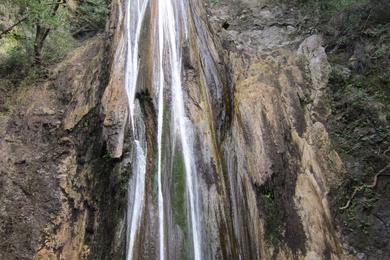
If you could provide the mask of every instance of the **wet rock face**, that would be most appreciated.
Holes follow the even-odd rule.
[[[246,1],[233,2],[224,1],[217,4],[210,4],[207,8],[214,31],[225,48],[224,61],[230,65],[232,77],[233,105],[231,127],[223,143],[222,154],[225,169],[224,176],[229,187],[232,219],[232,224],[239,254],[248,259],[292,258],[321,258],[345,259],[338,232],[333,223],[327,200],[327,194],[330,188],[338,182],[343,169],[341,161],[331,145],[323,123],[329,114],[327,86],[329,73],[329,66],[320,35],[313,35],[304,39],[301,34],[297,34],[298,14],[284,6]]]
[[[244,67],[242,80],[236,81],[232,129],[224,147],[227,170],[226,174],[230,184],[234,201],[233,212],[236,233],[242,252],[246,257],[254,258],[264,257],[268,259],[276,256],[291,255],[323,258],[325,253],[338,257],[342,257],[338,235],[333,225],[326,199],[326,194],[342,169],[341,161],[331,147],[323,124],[310,115],[310,107],[302,102],[306,84],[298,64],[299,54],[284,50],[272,56],[249,61],[249,67]],[[242,212],[249,212],[250,218],[243,216]],[[247,238],[240,235],[245,232],[249,234]]]

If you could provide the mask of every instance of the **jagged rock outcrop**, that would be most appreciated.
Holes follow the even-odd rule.
[[[234,113],[231,132],[225,146],[225,153],[229,180],[235,205],[233,213],[236,225],[236,234],[246,258],[262,258],[269,259],[273,257],[290,258],[294,256],[300,258],[344,258],[338,233],[331,216],[326,196],[330,188],[336,184],[343,170],[341,161],[332,148],[324,125],[310,111],[316,109],[316,104],[310,98],[314,96],[326,96],[318,85],[326,84],[327,76],[317,80],[315,76],[324,74],[322,68],[328,66],[323,48],[319,44],[309,52],[307,62],[311,64],[318,62],[318,68],[310,66],[312,76],[304,77],[305,67],[300,67],[299,62],[302,57],[293,52],[293,48],[275,51],[272,55],[246,60],[235,86]],[[302,43],[301,48],[305,48],[307,40]],[[241,212],[250,212],[248,217]],[[315,61],[319,56],[325,59]],[[247,234],[246,238],[238,234]]]

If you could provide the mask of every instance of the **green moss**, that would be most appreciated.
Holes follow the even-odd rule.
[[[173,170],[173,178],[174,182],[173,193],[173,210],[174,222],[178,225],[185,231],[187,227],[186,218],[187,220],[186,207],[186,189],[185,168],[183,155],[181,153],[176,156],[174,161]]]

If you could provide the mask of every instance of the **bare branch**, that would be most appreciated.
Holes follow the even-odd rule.
[[[1,40],[4,36],[5,35],[11,32],[14,28],[20,24],[28,18],[28,15],[26,15],[23,17],[14,24],[10,26],[6,29],[0,33],[0,38]]]

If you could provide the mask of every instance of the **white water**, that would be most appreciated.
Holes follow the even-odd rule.
[[[128,0],[127,4],[126,17],[125,30],[127,45],[127,53],[125,71],[125,86],[127,94],[130,118],[132,126],[134,133],[134,117],[135,97],[137,86],[137,82],[139,71],[139,43],[142,26],[143,21],[145,16],[146,8],[149,2],[148,0],[143,0],[142,5],[140,5],[140,0]]]
[[[184,159],[186,178],[186,183],[188,195],[192,234],[194,257],[195,260],[201,260],[201,248],[200,243],[201,241],[199,211],[198,204],[197,179],[193,157],[194,159],[191,143],[192,138],[191,133],[190,123],[185,114],[181,76],[181,59],[179,56],[180,51],[179,36],[179,24],[177,20],[174,7],[179,8],[178,6],[173,4],[171,0],[159,0],[158,16],[159,28],[160,75],[163,70],[162,64],[164,51],[164,43],[165,41],[168,49],[170,65],[171,85],[171,91],[173,98],[171,106],[174,114],[174,124],[179,135]],[[159,95],[159,119],[158,136],[160,137],[159,150],[159,154],[161,154],[162,116],[163,115],[162,94]],[[160,248],[164,246],[165,237],[164,236],[164,218],[163,209],[161,209],[159,214],[160,218]],[[163,92],[164,78],[160,76],[159,93]],[[161,198],[159,205],[163,205],[162,191],[162,187],[159,187]],[[160,259],[164,259],[164,251],[160,249]],[[175,9],[179,12],[184,12],[183,2],[181,2],[182,9]],[[185,25],[185,34],[187,34],[187,30]],[[159,183],[161,186],[161,178]]]
[[[163,64],[164,34],[163,17],[160,11],[158,17],[158,31],[159,65],[158,69],[159,77],[157,87],[158,85],[158,131],[157,135],[158,141],[158,192],[159,230],[159,251],[160,260],[165,260],[165,238],[164,215],[164,200],[162,186],[162,173],[161,175],[162,167],[162,128],[163,124],[164,108],[164,82],[165,80],[164,75]],[[160,10],[164,7],[162,1],[158,1],[158,10]]]
[[[139,226],[142,212],[144,205],[145,179],[145,172],[146,160],[145,155],[139,141],[135,141],[136,149],[135,154],[136,152],[135,165],[133,168],[133,172],[135,180],[135,190],[133,194],[130,193],[131,189],[131,185],[129,182],[129,195],[128,200],[133,202],[132,207],[128,207],[127,218],[127,222],[130,227],[127,233],[127,239],[128,243],[127,248],[127,260],[129,260],[133,258],[135,239],[136,241],[136,236]]]
[[[146,138],[136,131],[134,110],[135,106],[135,97],[139,68],[139,40],[148,0],[143,0],[142,5],[139,0],[128,0],[127,4],[125,20],[125,39],[127,43],[125,73],[125,88],[128,100],[129,112],[129,116],[132,127],[135,147],[133,160],[132,179],[129,183],[128,193],[129,193],[128,201],[127,224],[127,249],[126,260],[134,259],[134,247],[136,240],[136,235],[139,231],[143,209],[144,209],[145,185],[146,163],[146,149],[140,141]],[[134,193],[130,192],[135,185]],[[142,119],[140,124],[143,124]]]
[[[157,104],[158,108],[157,129],[158,168],[157,172],[158,192],[159,252],[159,259],[165,260],[167,235],[165,226],[163,181],[164,175],[162,161],[162,145],[164,113],[164,91],[169,89],[172,95],[171,106],[175,127],[173,134],[177,134],[176,138],[180,140],[185,166],[188,207],[190,214],[194,259],[201,260],[201,239],[197,184],[197,175],[192,148],[192,129],[190,120],[186,117],[183,96],[181,76],[182,71],[180,53],[180,32],[178,16],[185,22],[184,0],[158,0],[157,16],[157,33],[158,45],[156,45],[158,57],[158,62],[154,62],[154,70],[157,74],[155,85],[158,98]],[[137,80],[139,72],[139,45],[142,26],[149,0],[128,0],[126,14],[125,30],[127,45],[127,59],[125,71],[125,85],[128,98],[130,118],[134,135],[134,139],[136,146],[136,153],[133,171],[136,181],[130,183],[135,186],[134,194],[130,194],[131,187],[129,185],[129,204],[128,213],[127,260],[134,258],[134,246],[144,206],[145,186],[145,167],[146,162],[144,150],[135,131],[137,127],[134,120],[135,108],[135,97],[137,86]],[[184,27],[184,38],[188,34],[186,25]],[[170,76],[165,78],[165,73]]]

